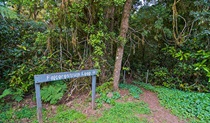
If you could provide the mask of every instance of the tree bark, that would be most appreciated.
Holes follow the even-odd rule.
[[[117,48],[116,55],[115,65],[114,69],[113,78],[113,82],[114,90],[117,91],[118,89],[119,82],[120,76],[121,67],[123,55],[125,42],[120,40],[118,42],[119,44]],[[132,0],[126,0],[126,2],[124,6],[122,18],[120,28],[120,36],[119,34],[120,39],[126,39],[126,35],[129,25],[128,20],[129,22],[130,13],[132,4]]]

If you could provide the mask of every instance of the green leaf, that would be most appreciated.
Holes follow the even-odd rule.
[[[4,19],[5,18],[18,19],[17,13],[11,10],[10,9],[3,6],[0,6],[0,13]]]
[[[1,96],[0,94],[0,99],[3,98],[8,95],[12,94],[12,93],[11,89],[5,89],[2,94]]]

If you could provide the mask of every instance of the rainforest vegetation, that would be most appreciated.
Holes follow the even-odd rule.
[[[117,62],[116,52],[121,48],[122,61],[119,69],[121,69],[119,83],[123,82],[129,83],[135,80],[152,84],[185,91],[201,92],[210,93],[210,2],[207,0],[146,0],[142,1],[136,0],[40,0],[0,0],[0,74],[0,94],[1,103],[8,100],[20,101],[26,96],[34,93],[34,75],[39,74],[91,69],[98,69],[97,84],[100,85],[106,82],[112,83],[116,75],[115,66]],[[66,91],[69,94],[88,91],[91,89],[91,82],[89,78],[79,78],[77,79],[67,80],[54,84],[43,84],[43,93],[51,92],[60,95],[52,103],[61,98]],[[128,16],[124,17],[127,1],[131,1]],[[127,26],[127,30],[123,32],[123,23],[123,18],[129,19]],[[50,97],[46,97],[49,102]]]
[[[175,115],[184,121],[202,123],[210,121],[210,45],[210,4],[209,0],[0,0],[0,115],[0,122],[37,122],[36,111],[34,79],[34,75],[52,73],[94,69],[98,69],[96,96],[96,110],[93,110],[89,107],[91,91],[91,77],[87,77],[61,80],[55,82],[45,83],[41,84],[41,99],[43,102],[43,121],[48,122],[128,122],[137,123],[150,121],[150,117],[154,118],[154,109],[149,105],[154,103],[145,102],[145,97],[154,97],[148,101],[156,99],[157,103],[169,109]],[[162,118],[166,118],[165,114],[171,114],[167,111]],[[166,123],[168,119],[161,119]],[[87,94],[86,98],[83,94]]]

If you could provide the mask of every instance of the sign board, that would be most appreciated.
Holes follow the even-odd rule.
[[[92,107],[94,110],[95,104],[95,98],[96,82],[96,78],[97,70],[95,69],[91,70],[84,70],[72,72],[66,72],[54,73],[46,74],[34,75],[35,87],[36,94],[37,110],[37,116],[39,123],[41,123],[43,122],[42,117],[42,106],[41,102],[40,85],[41,83],[54,81],[67,79],[74,78],[90,76],[92,76]]]

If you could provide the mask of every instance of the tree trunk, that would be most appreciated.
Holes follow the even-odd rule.
[[[125,42],[121,40],[117,41],[119,42],[119,46],[117,47],[116,56],[115,65],[114,69],[113,78],[114,90],[117,91],[118,89],[119,82],[120,76],[121,67],[123,55]],[[126,34],[129,26],[129,22],[128,24],[131,8],[132,4],[132,0],[126,0],[126,3],[125,3],[122,17],[120,29],[120,36],[119,34],[120,39],[126,39]]]

